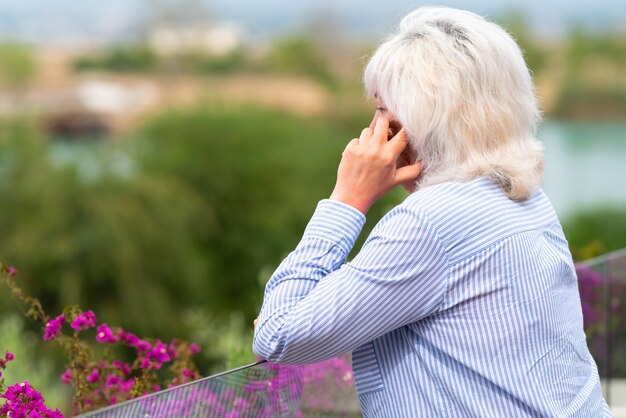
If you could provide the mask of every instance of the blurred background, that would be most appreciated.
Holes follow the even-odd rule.
[[[192,339],[203,347],[200,364],[205,374],[254,360],[251,351],[252,322],[260,308],[265,283],[282,258],[295,247],[317,201],[330,195],[342,149],[370,120],[376,104],[365,101],[360,76],[369,55],[403,15],[421,4],[406,0],[366,3],[360,1],[140,0],[42,1],[0,2],[0,259],[20,269],[19,283],[54,316],[71,303],[94,311],[99,319],[146,337]],[[622,0],[570,1],[553,0],[509,1],[468,0],[428,2],[473,10],[502,24],[517,39],[532,70],[545,119],[537,135],[545,144],[546,172],[543,186],[561,218],[575,258],[580,261],[626,246],[626,7]],[[12,380],[28,379],[56,406],[66,398],[57,375],[65,368],[54,349],[42,348],[40,331],[25,320],[5,289],[0,292],[0,350],[9,347],[19,356],[5,375]],[[406,196],[398,189],[371,210],[362,239],[382,215]]]

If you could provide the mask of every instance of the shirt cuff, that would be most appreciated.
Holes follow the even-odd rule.
[[[303,235],[303,239],[311,238],[327,240],[339,245],[346,255],[350,252],[366,220],[365,216],[357,209],[347,204],[333,200],[325,199],[318,203],[316,210],[308,224]]]

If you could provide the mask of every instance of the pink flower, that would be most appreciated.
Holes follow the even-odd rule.
[[[119,385],[121,381],[121,379],[114,374],[109,374],[107,378],[106,385],[108,387],[113,387]]]
[[[173,339],[170,343],[168,347],[168,354],[169,354],[171,358],[177,358],[178,356],[178,349],[179,343],[178,339]]]
[[[43,338],[45,340],[50,340],[56,337],[56,336],[61,329],[62,325],[65,320],[63,313],[55,318],[49,321],[46,325]]]
[[[124,392],[130,392],[132,389],[134,385],[134,378],[132,378],[126,381],[121,381],[120,385],[120,389]]]
[[[63,415],[58,410],[54,411],[48,410],[44,403],[44,400],[41,394],[32,388],[28,382],[25,382],[8,387],[2,397],[7,400],[0,408],[0,415],[10,417],[35,417],[58,418],[63,418]]]
[[[151,344],[143,340],[138,340],[134,345],[134,346],[137,350],[141,352],[150,350],[152,348]]]
[[[17,269],[11,266],[7,266],[5,272],[6,270],[6,274],[12,277],[18,274],[18,273]]]
[[[94,369],[86,378],[87,382],[94,382],[98,380],[99,378],[99,373],[98,369]]]
[[[71,384],[71,371],[70,369],[66,369],[61,376],[61,380],[63,384]]]
[[[145,357],[141,357],[139,360],[139,368],[144,369],[149,368],[151,364],[150,360],[149,359]]]
[[[113,366],[118,368],[126,375],[130,374],[131,373],[131,369],[128,364],[127,364],[117,360],[112,363]]]
[[[131,346],[135,346],[139,340],[139,338],[135,335],[131,333],[128,333],[123,330],[120,327],[118,330],[119,338],[128,345]]]
[[[157,341],[153,349],[148,353],[148,357],[161,363],[170,361],[170,357],[168,353],[167,347],[162,341]]]
[[[77,316],[75,320],[69,325],[74,329],[79,330],[83,330],[94,327],[96,323],[96,317],[92,310],[84,312]]]
[[[6,362],[12,361],[15,357],[14,354],[6,350],[5,357]]]
[[[193,355],[200,353],[201,349],[199,345],[195,343],[192,343],[189,347],[189,352]]]
[[[97,329],[96,340],[102,343],[106,342],[115,343],[119,340],[118,339],[113,333],[106,323],[102,323]]]

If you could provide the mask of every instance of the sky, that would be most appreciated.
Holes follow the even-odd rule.
[[[300,29],[315,17],[330,17],[339,26],[346,36],[376,39],[388,32],[401,17],[416,7],[424,5],[442,5],[468,9],[491,18],[502,16],[512,11],[521,12],[536,31],[549,35],[563,34],[573,23],[592,28],[603,28],[610,27],[626,29],[626,0],[433,0],[427,3],[411,0],[391,0],[367,2],[363,0],[0,0],[0,37],[36,43],[71,43],[87,39],[93,41],[108,42],[135,36],[143,30],[154,15],[154,10],[167,6],[178,12],[189,10],[204,10],[217,20],[225,20],[241,23],[249,37],[269,38],[283,33]]]

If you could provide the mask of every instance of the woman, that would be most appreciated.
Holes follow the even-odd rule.
[[[401,20],[398,32],[382,43],[365,69],[365,86],[378,105],[372,124],[346,146],[338,171],[336,187],[329,199],[320,202],[297,248],[281,264],[268,283],[254,338],[254,352],[272,362],[293,364],[317,362],[352,350],[354,375],[361,408],[365,417],[406,417],[471,416],[475,417],[562,416],[598,417],[611,415],[601,393],[597,368],[586,346],[576,275],[566,240],[549,200],[539,188],[543,170],[542,147],[533,135],[539,119],[531,78],[518,46],[503,29],[473,13],[446,8],[419,8]],[[358,254],[349,264],[345,261],[361,229],[370,205],[398,184],[413,192],[378,223]]]

